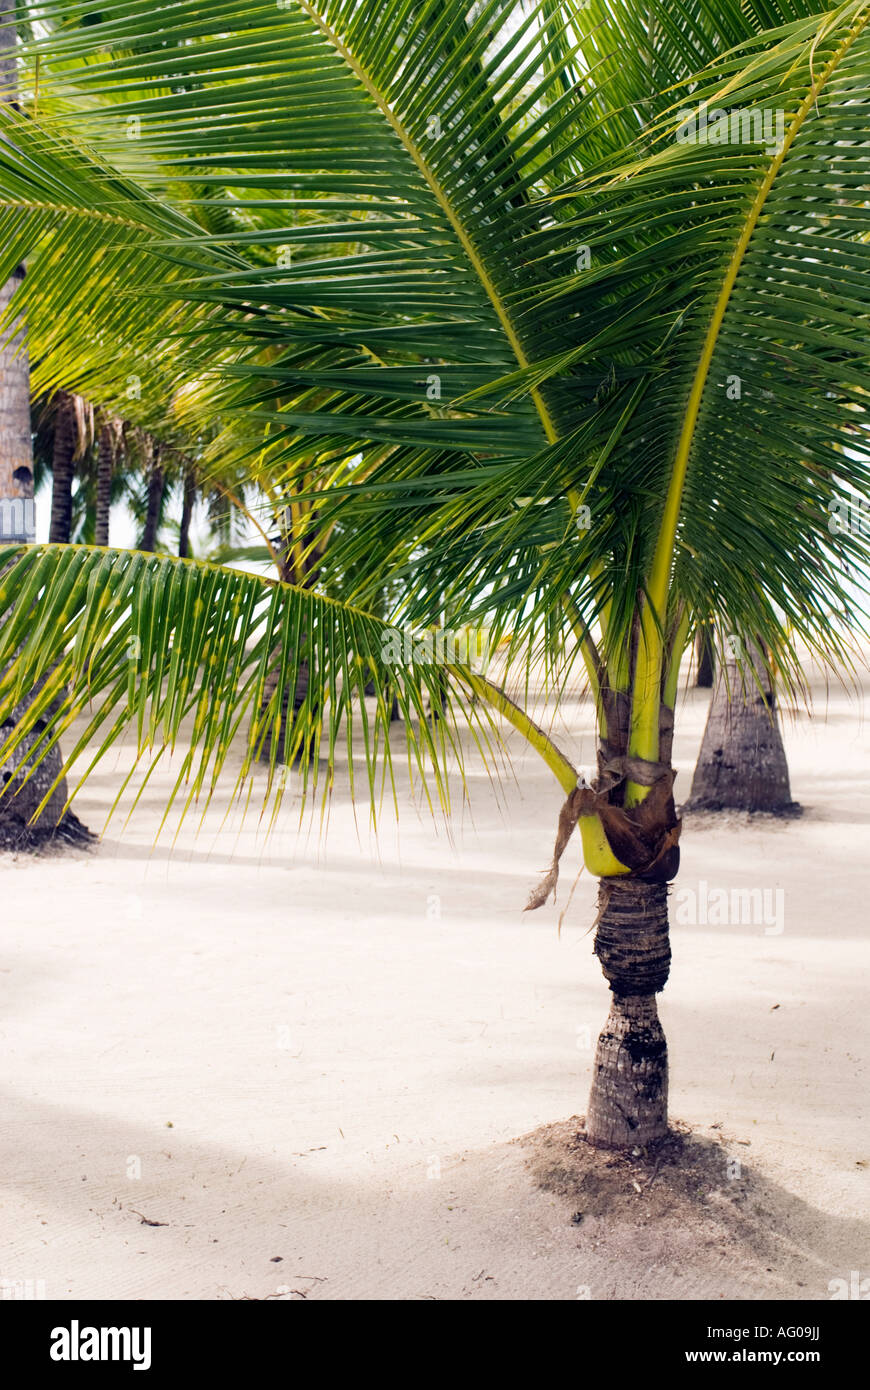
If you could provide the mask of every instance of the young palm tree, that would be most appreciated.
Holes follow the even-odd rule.
[[[0,748],[0,760],[44,718],[38,746],[47,752],[81,714],[87,727],[67,758],[99,756],[129,724],[152,765],[193,721],[172,806],[209,797],[236,734],[245,746],[238,790],[268,745],[270,802],[279,804],[286,769],[304,746],[325,755],[328,792],[340,732],[376,806],[379,781],[391,768],[388,703],[363,699],[368,680],[397,694],[414,768],[446,805],[460,722],[470,720],[484,749],[504,718],[542,755],[563,792],[552,867],[532,906],[555,888],[559,856],[578,825],[587,868],[601,879],[595,949],[613,997],[595,1057],[586,1136],[600,1146],[653,1143],[667,1132],[667,1059],[655,1001],[669,971],[667,893],[679,856],[670,749],[681,659],[701,619],[760,647],[787,695],[802,688],[797,641],[829,662],[849,662],[849,636],[829,616],[844,605],[841,559],[862,563],[864,537],[828,531],[828,504],[841,490],[865,492],[870,474],[865,426],[870,288],[865,189],[870,173],[863,98],[870,72],[870,10],[856,0],[818,12],[803,3],[624,3],[295,0],[277,7],[244,0],[175,0],[161,9],[159,30],[137,0],[116,0],[110,12],[41,3],[39,111],[4,116],[15,142],[0,149],[5,268],[27,251],[36,205],[48,275],[28,277],[15,301],[37,337],[44,371],[101,401],[122,374],[106,343],[89,340],[90,276],[104,273],[108,246],[133,348],[180,379],[209,383],[209,413],[231,420],[255,476],[267,429],[272,490],[297,503],[316,494],[318,527],[330,531],[328,558],[354,579],[342,595],[187,560],[71,547],[15,549],[0,588],[0,716],[49,671],[43,693]],[[592,786],[506,690],[430,637],[445,611],[455,627],[488,624],[514,667],[542,662],[555,682],[581,660],[596,707],[600,754]],[[216,234],[192,216],[217,187],[232,219]],[[376,595],[396,593],[391,621],[376,616]],[[56,333],[52,308],[63,299],[68,332]],[[317,759],[301,767],[303,790],[319,777]],[[427,698],[443,701],[443,719],[425,718]],[[308,518],[290,533],[305,547]]]

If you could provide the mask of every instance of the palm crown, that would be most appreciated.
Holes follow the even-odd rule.
[[[432,766],[441,792],[456,713],[489,727],[489,708],[521,726],[570,792],[577,775],[563,756],[493,684],[461,662],[384,662],[385,626],[488,623],[516,657],[585,662],[608,751],[656,766],[681,654],[699,621],[761,642],[782,683],[799,683],[798,637],[829,659],[848,659],[847,639],[830,615],[852,604],[842,561],[861,561],[864,536],[829,529],[831,499],[867,488],[868,154],[865,93],[870,54],[867,6],[788,3],[667,4],[354,0],[182,0],[154,8],[125,0],[108,7],[40,5],[21,53],[20,111],[5,107],[1,171],[4,277],[24,258],[29,268],[7,322],[26,320],[37,387],[65,386],[112,406],[132,374],[143,383],[132,413],[183,438],[216,421],[206,460],[264,488],[295,558],[327,548],[323,583],[286,585],[220,567],[93,549],[30,548],[2,576],[2,716],[49,673],[4,752],[38,725],[44,750],[86,709],[91,713],[81,742],[105,750],[131,721],[144,754],[171,746],[187,713],[195,720],[178,787],[188,798],[211,787],[237,731],[246,735],[245,771],[266,745],[275,771],[313,741],[330,756],[351,708],[359,709],[370,788],[388,748],[389,700],[362,701],[370,677],[397,694],[418,767]],[[687,108],[710,119],[707,139],[685,140]],[[437,727],[420,718],[429,695],[448,703]],[[307,688],[295,721],[284,717],[304,666]],[[626,804],[643,801],[650,783],[626,777]]]

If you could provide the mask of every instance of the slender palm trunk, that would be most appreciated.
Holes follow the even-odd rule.
[[[757,680],[747,671],[744,677],[735,658],[729,658],[719,674],[686,809],[716,811],[728,809],[793,815],[798,809],[791,797],[788,768],[775,707],[775,695],[759,653],[750,653]]]
[[[696,657],[697,661],[696,686],[703,688],[712,688],[714,679],[714,650],[709,626],[705,625],[698,632],[696,642]]]
[[[190,553],[190,528],[196,495],[196,480],[193,468],[188,468],[184,474],[182,512],[180,521],[178,554],[180,558],[187,558]]]
[[[72,489],[75,472],[76,426],[74,406],[71,396],[62,390],[56,394],[56,408],[52,465],[52,498],[49,540],[54,543],[69,543],[71,538],[72,514]]]
[[[114,470],[115,448],[113,432],[109,422],[104,422],[101,428],[99,437],[94,542],[96,546],[108,546],[112,483]]]
[[[149,470],[146,514],[142,539],[140,548],[144,551],[152,552],[156,551],[157,533],[160,520],[165,484],[165,478],[160,460],[161,456],[160,445],[154,447],[151,466]]]

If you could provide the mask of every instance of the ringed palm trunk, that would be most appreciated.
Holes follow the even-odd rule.
[[[141,546],[142,551],[155,552],[165,485],[165,478],[161,463],[161,446],[155,445],[153,451],[151,465],[149,471],[146,513]]]
[[[67,392],[59,391],[56,397],[56,409],[52,463],[52,500],[49,538],[50,542],[68,544],[71,538],[72,514],[72,489],[75,472],[75,458],[77,439],[76,420],[73,399]]]
[[[115,446],[113,431],[109,423],[103,422],[100,431],[98,449],[98,466],[95,520],[94,543],[98,546],[108,546],[112,483],[114,468]]]
[[[32,543],[35,538],[35,514],[28,355],[24,325],[19,330],[5,336],[0,345],[0,539],[5,543]],[[58,785],[43,811],[38,825],[32,829],[28,824],[63,766],[60,751],[56,745],[35,770],[29,756],[41,731],[38,725],[0,768],[0,781],[5,793],[0,805],[0,843],[27,849],[54,832],[68,794],[64,781]],[[0,0],[0,86],[4,100],[12,100],[17,90],[15,48],[17,31],[9,22],[15,7],[11,0]],[[21,265],[0,288],[0,314],[4,314],[25,271]],[[12,710],[10,717],[0,729],[0,739],[4,739],[27,711],[26,700]],[[88,834],[70,812],[65,819],[67,833]]]
[[[659,1020],[656,997],[668,980],[671,957],[668,910],[668,881],[676,872],[680,853],[674,847],[656,869],[599,879],[598,912],[594,949],[612,994],[610,1012],[596,1047],[585,1124],[586,1141],[596,1147],[619,1149],[652,1145],[668,1134],[668,1056],[666,1039]],[[662,703],[659,718],[660,767],[670,769],[673,734],[673,711]],[[617,696],[610,723],[622,748],[628,741],[628,706],[623,697]],[[668,794],[656,836],[677,823],[672,797]],[[615,750],[602,741],[598,764],[603,768]],[[614,794],[623,797],[624,788]]]
[[[748,654],[756,675],[754,680],[751,671],[742,672],[736,657],[729,657],[717,680],[686,809],[716,811],[730,809],[778,814],[793,814],[799,809],[791,797],[788,768],[776,712],[775,694],[758,650],[754,649]]]
[[[34,489],[29,390],[29,364],[23,330],[10,341],[0,344],[0,500],[4,503],[1,518],[3,543],[31,542],[35,539],[34,520]],[[6,313],[14,292],[24,275],[24,267],[19,267],[0,289],[0,313]]]
[[[599,916],[594,949],[612,992],[611,1010],[597,1044],[593,1066],[593,1078],[586,1118],[586,1140],[597,1147],[618,1148],[649,1145],[667,1135],[668,1056],[665,1037],[658,1017],[656,993],[665,987],[671,958],[668,926],[667,885],[632,877],[599,880]]]
[[[34,542],[34,493],[29,388],[29,364],[23,329],[0,345],[0,531],[3,544]],[[0,806],[0,846],[30,850],[59,831],[65,839],[88,839],[88,832],[70,811],[58,826],[68,794],[64,779],[55,788],[34,827],[29,823],[62,769],[62,756],[57,745],[34,767],[30,755],[45,725],[41,720],[0,769],[0,783],[5,791]],[[4,313],[24,272],[19,268],[0,289],[0,313]],[[0,729],[0,740],[4,740],[27,711],[27,699],[16,706]]]
[[[0,538],[4,544],[31,543],[35,540],[34,480],[30,415],[29,364],[24,326],[18,331],[6,335],[0,344]],[[26,827],[62,765],[59,749],[53,749],[24,785],[24,778],[33,768],[28,756],[39,733],[37,728],[0,768],[0,781],[5,793],[0,805],[0,844],[25,843],[33,837]],[[0,85],[6,100],[16,90],[15,29],[7,23],[0,30]],[[60,784],[43,813],[43,824],[52,830],[66,801],[66,787]],[[21,265],[0,288],[0,313],[4,314],[25,271]],[[26,701],[13,710],[9,719],[0,729],[0,739],[4,739],[26,711]],[[0,0],[0,19],[7,21],[15,9],[9,0]]]
[[[182,511],[179,530],[179,541],[178,552],[179,558],[187,558],[190,554],[190,528],[196,494],[196,477],[192,467],[186,470],[184,475]]]

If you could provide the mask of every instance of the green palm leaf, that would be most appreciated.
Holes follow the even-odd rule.
[[[391,703],[395,698],[403,720],[411,775],[431,805],[449,806],[449,767],[463,768],[456,718],[475,725],[480,748],[485,752],[490,719],[485,710],[475,713],[469,698],[485,685],[469,666],[448,661],[425,633],[410,634],[342,602],[300,588],[213,564],[124,551],[52,546],[0,551],[0,726],[4,727],[1,762],[30,735],[36,735],[29,761],[35,768],[77,720],[82,722],[60,775],[86,776],[128,730],[136,743],[134,768],[141,763],[150,771],[162,756],[183,749],[166,817],[177,807],[180,819],[195,803],[205,809],[231,753],[242,760],[236,771],[235,794],[240,797],[266,748],[264,809],[278,810],[293,764],[303,798],[330,788],[341,739],[352,776],[362,766],[373,815],[387,777],[392,784]],[[48,671],[47,678],[10,733],[9,716]],[[531,723],[489,684],[492,698],[528,729]],[[560,775],[576,777],[567,760],[559,760]],[[372,680],[378,695],[366,701],[364,688]],[[428,704],[438,701],[439,718],[429,718]]]
[[[210,354],[215,407],[231,425],[235,466],[269,472],[273,492],[317,507],[317,526],[330,535],[332,573],[352,575],[348,599],[366,609],[387,582],[409,623],[491,620],[527,657],[581,643],[592,683],[634,692],[633,751],[656,758],[657,709],[693,623],[715,610],[721,630],[762,637],[789,680],[798,682],[797,636],[828,658],[848,659],[847,639],[830,618],[850,601],[841,561],[867,553],[860,534],[833,541],[827,522],[832,494],[867,490],[868,158],[863,97],[870,61],[866,7],[853,1],[814,15],[806,5],[725,4],[712,18],[702,6],[531,6],[527,12],[490,0],[472,13],[450,0],[405,7],[347,0],[292,0],[288,7],[181,0],[166,7],[159,34],[143,6],[124,0],[87,25],[84,7],[46,12],[57,26],[27,51],[41,56],[40,113],[27,173],[11,171],[6,196],[47,183],[74,113],[80,150],[61,179],[73,217],[98,204],[106,169],[118,169],[126,201],[146,208],[154,304],[191,304],[182,357],[188,375]],[[781,149],[751,139],[693,146],[677,139],[687,89],[695,106],[783,114]],[[22,302],[38,334],[66,289],[39,281]],[[616,63],[611,40],[622,21],[637,40],[637,62]],[[125,147],[118,133],[125,121],[139,120],[144,138]]]

